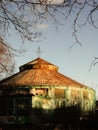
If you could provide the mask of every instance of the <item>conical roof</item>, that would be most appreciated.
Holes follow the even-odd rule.
[[[86,86],[66,76],[58,72],[58,67],[48,62],[41,58],[38,58],[20,67],[20,72],[15,74],[15,75],[10,76],[10,77],[5,79],[0,82],[0,86],[26,86],[43,85],[51,85],[66,86],[66,85],[68,86],[70,85],[78,87],[86,87]]]

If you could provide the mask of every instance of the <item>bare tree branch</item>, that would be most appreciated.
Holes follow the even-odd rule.
[[[74,37],[75,41],[71,47],[70,46],[70,50],[77,42],[81,47],[82,44],[78,36],[78,31],[80,27],[89,24],[95,28],[96,29],[98,29],[98,17],[97,19],[98,13],[98,0],[0,0],[0,45],[2,44],[3,49],[0,50],[2,55],[2,59],[0,56],[0,64],[2,69],[2,67],[6,69],[6,68],[4,64],[2,64],[3,62],[7,63],[5,61],[1,61],[5,59],[4,54],[7,58],[7,56],[12,56],[11,51],[17,51],[11,47],[7,44],[4,39],[9,32],[10,35],[10,29],[12,29],[16,31],[24,42],[25,39],[27,39],[31,41],[35,41],[35,39],[39,38],[42,36],[42,32],[39,31],[36,27],[36,25],[41,23],[51,21],[57,25],[61,25],[60,20],[58,16],[58,14],[64,18],[64,20],[68,20],[69,17],[72,17],[73,23],[73,27],[72,36]],[[81,22],[80,19],[82,15],[83,19]],[[94,61],[91,65],[95,65]],[[85,15],[84,13],[85,11]]]
[[[98,64],[98,57],[95,57],[93,61],[91,62],[89,70],[89,72],[92,68],[93,67],[97,64]]]
[[[2,32],[8,31],[11,27],[13,24],[14,29],[19,32],[19,33],[22,38],[26,38],[29,40],[33,40],[38,37],[42,35],[38,31],[35,27],[37,26],[34,26],[38,23],[49,20],[49,19],[54,21],[54,23],[59,23],[57,17],[58,14],[62,14],[66,19],[71,15],[73,14],[74,16],[73,22],[74,20],[73,27],[73,35],[77,43],[81,44],[77,36],[77,31],[78,31],[77,27],[79,26],[79,21],[78,21],[81,16],[82,12],[88,10],[88,15],[85,19],[85,23],[86,25],[87,21],[91,23],[95,28],[97,28],[97,24],[96,26],[93,15],[95,12],[98,13],[98,4],[97,0],[58,0],[2,0],[0,3],[0,18],[1,16],[0,24],[3,31]],[[75,12],[77,12],[78,13],[73,13]],[[83,25],[85,24],[80,23]]]
[[[13,65],[14,67],[14,62],[13,58],[12,49],[10,46],[6,45],[7,44],[3,41],[4,40],[0,38],[0,80],[4,78],[8,75],[11,75],[14,69],[14,68]]]

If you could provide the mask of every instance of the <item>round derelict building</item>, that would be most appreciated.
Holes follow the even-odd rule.
[[[68,108],[74,106],[75,106],[80,109],[82,113],[86,113],[94,111],[95,107],[95,100],[96,102],[95,95],[95,91],[92,89],[68,77],[58,72],[58,67],[41,58],[37,58],[32,61],[27,63],[22,66],[20,66],[20,71],[17,73],[1,81],[0,82],[0,107],[1,105],[0,109],[0,121],[5,122],[4,118],[13,117],[13,120],[8,120],[10,124],[11,122],[16,123],[16,118],[17,116],[17,120],[23,123],[25,123],[25,121],[30,122],[31,122],[37,118],[37,116],[39,120],[40,112],[44,113],[54,113],[52,112],[56,110],[54,109],[63,108]],[[18,120],[18,116],[19,118],[21,120]],[[37,109],[39,112],[36,112]]]

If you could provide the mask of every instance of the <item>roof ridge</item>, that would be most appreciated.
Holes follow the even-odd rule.
[[[32,64],[41,63],[45,63],[50,64],[55,66],[57,66],[43,59],[38,57],[38,58],[35,59],[28,62],[23,65],[22,66],[26,65],[30,64],[34,63]],[[20,66],[20,67],[21,67],[21,66]]]

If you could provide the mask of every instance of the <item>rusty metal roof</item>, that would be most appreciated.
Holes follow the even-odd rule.
[[[20,72],[19,72],[14,75],[10,76],[10,77],[5,79],[0,82],[0,86],[23,86],[30,85],[28,86],[41,85],[58,85],[63,86],[67,85],[68,86],[70,85],[78,87],[86,87],[86,86],[66,76],[58,72],[58,67],[40,58],[38,58],[20,67]]]

